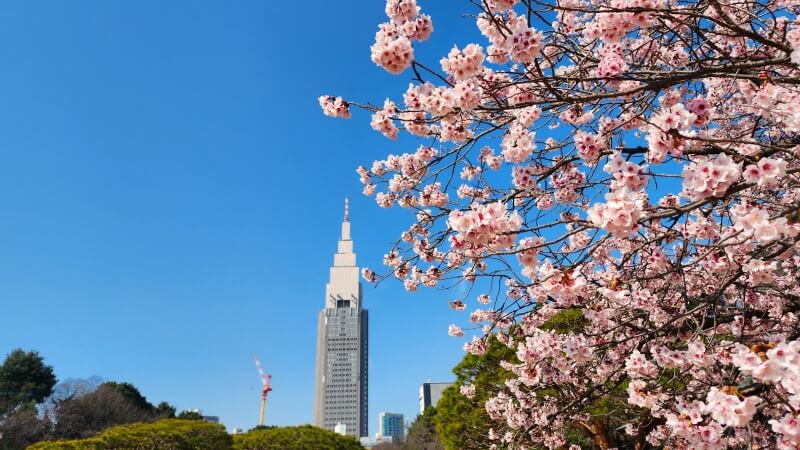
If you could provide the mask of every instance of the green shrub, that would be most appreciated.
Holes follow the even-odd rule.
[[[355,438],[341,435],[309,425],[300,426],[252,430],[248,433],[234,436],[234,450],[363,450],[363,448]]]
[[[44,442],[29,446],[27,450],[165,450],[231,450],[232,440],[222,425],[199,421],[189,420],[167,419],[152,423],[138,423],[113,427],[105,430],[93,438],[81,440]]]
[[[38,443],[27,447],[30,450],[106,450],[108,447],[100,440],[96,438],[87,438],[89,439],[77,440],[69,440],[47,441]]]
[[[112,427],[91,438],[79,440],[67,440],[43,442],[29,446],[27,450],[234,450],[364,450],[355,438],[341,435],[308,425],[293,427],[255,429],[245,434],[230,437],[221,425],[195,420],[166,419],[153,423],[137,423]]]

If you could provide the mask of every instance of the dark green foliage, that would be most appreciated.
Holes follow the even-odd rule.
[[[204,420],[202,415],[199,413],[195,411],[189,411],[188,410],[181,412],[177,417],[178,419],[187,420]]]
[[[126,382],[116,382],[110,381],[102,384],[101,387],[105,386],[118,392],[131,401],[132,404],[144,410],[151,411],[155,409],[153,405],[146,400],[146,399],[134,385]]]
[[[410,428],[403,446],[403,450],[443,450],[444,448],[436,431],[436,424],[435,420],[438,410],[434,407],[429,407],[415,419]]]
[[[309,425],[300,426],[253,430],[248,433],[234,436],[233,450],[363,450],[363,448],[355,438],[341,435]]]
[[[582,309],[578,308],[571,308],[560,311],[554,315],[544,323],[542,324],[541,329],[559,334],[575,333],[582,332],[584,329],[586,322]]]
[[[28,450],[121,450],[125,449],[158,450],[231,450],[232,438],[227,433],[222,425],[201,421],[166,419],[153,423],[137,423],[110,428],[92,438],[76,441],[66,441],[44,442],[29,446]]]
[[[38,404],[50,395],[56,383],[56,379],[52,367],[45,364],[42,357],[36,351],[26,352],[21,349],[16,349],[11,352],[0,366],[0,418],[20,405],[29,404]]]
[[[436,430],[446,450],[454,450],[481,448],[487,448],[498,442],[487,439],[489,429],[496,426],[489,417],[484,406],[486,401],[505,388],[504,381],[512,377],[512,373],[501,368],[500,361],[517,362],[514,350],[499,342],[495,337],[490,336],[487,354],[479,356],[469,354],[452,370],[456,376],[456,383],[444,391],[443,395],[437,406],[437,412],[435,418]],[[473,384],[476,388],[475,396],[471,399],[460,393],[459,388],[466,384]]]
[[[153,410],[153,414],[155,418],[160,419],[171,418],[175,418],[176,412],[176,408],[168,403],[166,402],[160,402]]]

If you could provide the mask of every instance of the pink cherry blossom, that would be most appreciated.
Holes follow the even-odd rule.
[[[505,136],[502,143],[502,154],[506,161],[510,163],[518,163],[522,162],[532,153],[535,148],[534,138],[536,134],[531,132],[528,129],[518,125],[514,125]]]
[[[698,157],[695,161],[684,168],[683,177],[684,193],[687,198],[694,200],[710,197],[722,197],[728,188],[741,177],[741,170],[740,165],[736,163],[727,154],[722,154],[714,158]]]
[[[748,424],[756,412],[756,407],[761,400],[757,397],[751,396],[741,400],[736,396],[724,393],[716,388],[712,387],[709,391],[706,399],[707,407],[713,419],[722,425],[729,426],[740,427]]]
[[[606,146],[602,139],[602,137],[582,132],[577,132],[574,137],[575,141],[575,146],[578,151],[578,155],[588,164],[592,164],[596,162],[600,156],[600,152],[604,150]]]
[[[759,187],[768,188],[772,188],[776,186],[780,179],[784,177],[786,173],[786,161],[782,159],[763,158],[755,165],[751,165],[746,167],[743,173],[745,180],[757,183]]]
[[[393,102],[387,99],[384,104],[383,109],[377,111],[373,114],[371,124],[372,128],[390,139],[396,139],[399,130],[392,120],[392,115],[397,113],[396,107]]]
[[[348,104],[341,97],[325,96],[319,97],[319,102],[324,114],[331,117],[335,117],[349,119],[351,115]]]
[[[448,333],[449,335],[455,337],[463,337],[464,333],[461,328],[454,324],[449,325]]]
[[[603,443],[608,448],[724,449],[729,448],[799,448],[800,372],[800,284],[800,83],[800,5],[794,0],[689,1],[639,0],[540,1],[490,0],[449,5],[454,15],[475,19],[475,29],[461,28],[439,43],[467,45],[419,62],[433,25],[415,1],[389,0],[372,49],[373,62],[394,74],[415,65],[410,84],[380,103],[320,97],[324,115],[350,118],[350,107],[372,114],[367,120],[399,150],[356,171],[365,194],[374,196],[378,207],[407,209],[411,223],[398,228],[399,238],[384,257],[384,273],[363,272],[368,282],[395,277],[408,291],[455,287],[462,294],[448,306],[463,317],[447,330],[460,337],[465,325],[476,332],[463,349],[478,356],[486,353],[490,337],[513,350],[517,358],[491,362],[510,376],[488,396],[478,385],[464,385],[464,391],[484,399],[494,449],[574,448],[577,442]]]
[[[398,35],[394,38],[384,37],[376,37],[376,43],[371,47],[372,59],[373,62],[393,74],[399,74],[409,67],[414,57],[414,51],[410,41],[407,37]],[[377,35],[381,35],[380,31]]]
[[[473,398],[475,395],[476,391],[476,387],[472,384],[465,384],[461,386],[460,386],[459,390],[461,394],[469,398]]]
[[[606,203],[597,203],[587,210],[587,214],[590,221],[597,226],[616,236],[625,237],[638,229],[638,221],[642,215],[643,209],[642,202],[636,198],[636,196],[626,189],[619,189],[608,193],[605,197]]]
[[[395,22],[401,23],[409,20],[418,14],[418,8],[415,0],[387,0],[385,10],[387,16]]]
[[[532,63],[540,54],[543,37],[542,33],[533,28],[518,25],[509,39],[510,43],[510,56],[513,61],[524,63]]]
[[[441,63],[442,69],[454,79],[458,81],[468,79],[482,72],[482,65],[484,58],[483,48],[477,44],[468,44],[463,51],[454,46],[446,58],[442,58]]]

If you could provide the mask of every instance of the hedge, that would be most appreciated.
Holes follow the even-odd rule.
[[[308,425],[301,426],[261,429],[255,429],[245,434],[235,435],[233,449],[238,450],[365,450],[354,437],[343,436],[333,432]]]
[[[29,446],[27,450],[364,450],[355,438],[341,435],[309,425],[277,428],[255,429],[247,433],[233,436],[228,435],[222,425],[196,420],[166,419],[152,423],[138,423],[112,427],[91,438],[79,440],[66,440],[42,442]]]
[[[167,419],[152,423],[137,423],[112,427],[91,438],[79,440],[67,440],[42,442],[29,446],[27,450],[193,450],[197,449],[210,450],[230,450],[232,445],[232,438],[227,433],[222,425],[196,420]]]

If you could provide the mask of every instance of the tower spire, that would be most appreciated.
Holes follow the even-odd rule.
[[[344,216],[343,221],[341,225],[341,237],[340,241],[348,241],[351,239],[350,234],[349,209],[349,198],[345,196]]]

